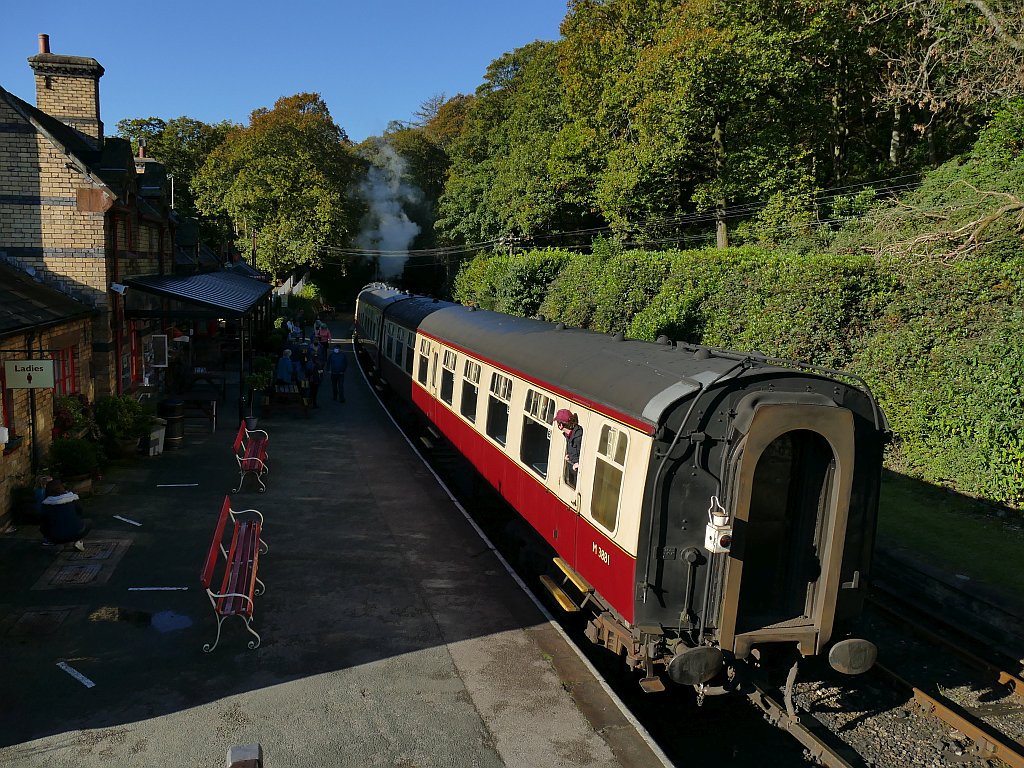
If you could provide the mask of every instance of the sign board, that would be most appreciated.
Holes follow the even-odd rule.
[[[54,369],[52,360],[44,359],[31,360],[4,361],[4,367],[6,386],[11,389],[38,388],[54,388]]]

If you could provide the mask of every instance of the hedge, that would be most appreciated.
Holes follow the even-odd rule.
[[[780,253],[758,248],[663,252],[619,251],[605,246],[592,255],[547,250],[476,258],[456,279],[456,300],[524,316],[542,315],[548,319],[603,332],[624,331],[629,337],[653,340],[663,334],[675,339],[802,360],[853,371],[869,381],[889,419],[896,436],[889,453],[890,465],[915,476],[1002,504],[1020,506],[1024,500],[1024,273],[1024,256],[1006,257],[1006,250],[950,265],[937,261],[879,260],[867,255]]]

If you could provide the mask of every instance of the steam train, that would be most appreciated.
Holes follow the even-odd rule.
[[[412,403],[544,539],[556,555],[544,585],[566,610],[588,610],[587,638],[621,656],[641,674],[644,691],[664,691],[663,677],[711,694],[728,691],[750,662],[773,650],[788,650],[794,659],[826,654],[833,667],[850,675],[866,671],[875,661],[874,645],[847,634],[862,608],[874,542],[883,447],[889,433],[885,418],[864,382],[850,375],[787,361],[681,343],[636,341],[441,301],[374,284],[359,293],[354,330],[356,347],[390,390]],[[582,435],[577,472],[567,458],[567,440],[552,422],[567,409]]]

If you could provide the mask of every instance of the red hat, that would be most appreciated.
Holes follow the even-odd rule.
[[[562,408],[557,411],[555,415],[555,421],[562,423],[569,423],[572,419],[572,414],[568,409]]]

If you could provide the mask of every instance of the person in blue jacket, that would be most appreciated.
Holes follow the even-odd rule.
[[[83,539],[91,528],[91,520],[84,518],[82,507],[77,494],[67,491],[61,480],[53,479],[48,482],[46,488],[46,496],[41,503],[42,515],[41,529],[44,537],[44,546],[52,546],[58,544],[74,543],[75,548],[80,551],[84,551]]]
[[[277,362],[275,369],[275,382],[281,384],[292,384],[295,378],[293,361],[291,360],[292,350],[287,348],[283,350],[282,355]]]
[[[344,387],[344,375],[347,368],[347,359],[345,354],[341,352],[340,347],[335,346],[328,358],[326,367],[331,376],[332,395],[332,399],[341,402],[345,402]]]

